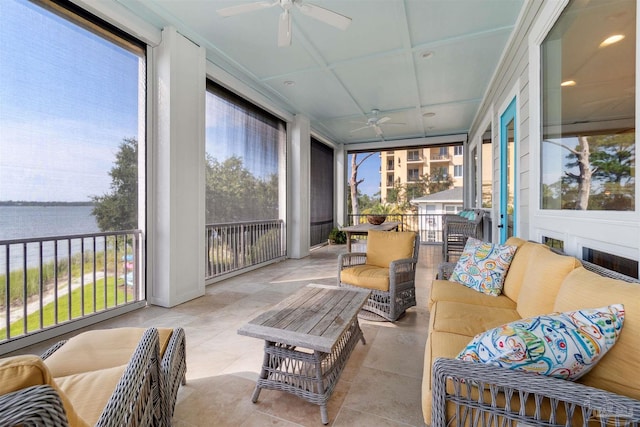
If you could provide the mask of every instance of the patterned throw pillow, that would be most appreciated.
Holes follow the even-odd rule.
[[[449,279],[451,281],[457,282],[488,295],[497,296],[501,294],[506,273],[518,246],[501,245],[484,242],[474,238],[468,238],[466,245]]]
[[[516,321],[490,330],[476,336],[456,358],[463,360],[499,366],[515,370],[527,371],[563,379],[576,380],[589,371],[616,342],[624,323],[624,308],[622,304],[616,304],[607,307],[544,315]]]

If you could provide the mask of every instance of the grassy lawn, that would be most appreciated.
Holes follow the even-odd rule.
[[[93,283],[84,286],[84,315],[101,311],[107,308],[115,307],[115,285],[114,278],[108,278],[107,282],[105,287],[104,279],[101,279],[96,282],[96,305],[94,311],[94,287]],[[82,287],[79,287],[71,292],[71,319],[82,317]],[[58,323],[69,320],[69,294],[58,297]],[[55,302],[51,302],[43,307],[42,315],[44,328],[55,325]],[[27,316],[27,328],[28,332],[40,330],[40,312],[39,310]],[[11,324],[10,330],[12,338],[24,334],[24,319],[19,319]],[[123,280],[119,279],[120,285],[117,289],[117,298],[118,304],[122,304],[125,300],[125,291],[122,285]],[[6,339],[6,328],[0,329],[0,339]],[[133,298],[131,290],[127,297],[129,302]],[[107,294],[105,308],[105,289]]]

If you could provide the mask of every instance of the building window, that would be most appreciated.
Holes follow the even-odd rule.
[[[280,180],[284,178],[284,149],[286,141],[286,129],[283,121],[225,89],[209,81],[207,85],[206,102],[206,155],[207,161],[206,220],[207,224],[243,221],[280,219]]]
[[[2,201],[23,202],[21,208],[11,214],[0,210],[3,225],[0,229],[0,240],[9,239],[95,233],[101,231],[138,229],[139,179],[145,175],[144,160],[137,155],[144,152],[145,134],[145,119],[146,45],[66,2],[64,6],[51,1],[34,2],[15,0],[2,0],[0,6],[2,21],[0,29],[0,195]],[[33,204],[28,215],[24,209],[25,202]]]
[[[413,168],[407,170],[407,181],[412,182],[418,181],[420,178],[420,173],[419,169],[415,168]]]
[[[635,209],[635,134],[636,0],[622,0],[603,3],[594,8],[590,3],[575,1],[569,3],[541,46],[542,70],[542,108],[543,112],[541,154],[541,208],[547,209],[631,211]],[[616,40],[604,38],[613,34],[621,36]],[[600,19],[603,15],[612,19]]]
[[[462,211],[462,206],[456,205],[444,205],[444,212],[447,214],[456,214],[461,211]]]
[[[564,241],[559,239],[551,238],[552,237],[543,236],[542,239],[543,244],[549,247],[558,251],[563,252],[564,250]]]
[[[613,271],[635,278],[639,278],[638,271],[638,261],[611,254],[590,248],[584,247],[582,257],[583,260],[593,263]]]
[[[438,155],[441,156],[448,156],[448,147],[441,147],[440,146]]]
[[[463,165],[454,165],[454,177],[455,177],[459,178],[463,176]]]
[[[407,153],[407,160],[410,161],[419,161],[420,159],[420,154],[419,150],[408,150]]]
[[[455,146],[454,147],[454,155],[457,156],[462,156],[463,154],[463,146],[459,145]]]
[[[391,158],[387,158],[387,170],[394,170],[394,160],[391,156]]]

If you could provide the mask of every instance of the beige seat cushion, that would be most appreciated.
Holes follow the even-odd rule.
[[[517,301],[517,309],[523,319],[553,312],[555,302],[560,286],[567,275],[581,264],[576,258],[557,254],[540,245],[531,248],[528,265],[525,271]]]
[[[367,242],[366,263],[372,265],[380,267],[389,268],[390,263],[395,260],[410,258],[413,256],[413,248],[416,235],[414,232],[400,232],[372,230],[368,232]]]
[[[385,292],[389,291],[389,268],[384,268],[372,265],[365,264],[347,268],[341,271],[340,278],[341,282],[360,287],[379,290]]]
[[[627,283],[622,281],[604,277],[580,267],[571,272],[562,283],[553,310],[562,312],[586,308],[596,308],[619,303],[624,304],[625,318],[621,333],[616,343],[591,371],[579,380],[581,383],[631,397],[640,400],[640,358],[638,354],[640,347],[640,284]]]
[[[421,399],[422,403],[423,416],[426,424],[430,426],[431,420],[431,416],[432,396],[431,392],[432,368],[433,361],[437,358],[441,357],[450,358],[455,358],[460,351],[467,345],[470,340],[469,336],[437,331],[432,331],[428,338],[425,349]]]
[[[93,426],[98,420],[124,372],[126,365],[120,366],[55,378],[56,382],[62,390],[74,404],[75,409],[79,413],[81,417]]]
[[[128,328],[119,328],[87,331],[73,337],[44,361],[54,377],[60,377],[107,368],[124,365],[128,363],[146,329],[140,328],[126,327]],[[160,354],[164,354],[173,330],[169,328],[158,328],[160,344]]]
[[[89,425],[77,411],[71,403],[69,397],[61,389],[53,378],[50,372],[40,357],[33,355],[25,355],[21,356],[9,357],[0,360],[0,395],[9,393],[33,386],[40,385],[49,385],[57,392],[63,404],[67,419],[71,427],[84,427]]]
[[[487,307],[497,307],[515,309],[517,303],[504,295],[500,295],[496,297],[484,294],[475,290],[455,282],[444,280],[433,280],[431,286],[428,303],[429,310],[436,301],[443,301],[460,302],[470,304],[481,305]]]
[[[509,267],[504,283],[502,294],[508,297],[515,302],[517,301],[529,262],[535,251],[540,250],[534,248],[541,248],[550,251],[548,247],[539,243],[528,242],[516,237],[510,237],[505,244],[519,246]]]
[[[429,331],[448,332],[469,337],[468,342],[477,334],[507,323],[520,319],[520,316],[515,308],[484,307],[479,305],[460,303],[461,302],[439,301],[432,306],[430,321]]]

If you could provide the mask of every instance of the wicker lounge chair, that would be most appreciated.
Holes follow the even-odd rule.
[[[158,361],[159,355],[159,343],[158,332],[154,327],[145,331],[111,396],[98,419],[96,426],[164,426],[164,419],[158,404],[161,400],[162,393]],[[0,426],[22,425],[27,426],[68,426],[69,422],[59,394],[49,385],[39,385],[22,389],[0,396]]]
[[[170,426],[173,415],[179,387],[186,383],[186,342],[184,330],[179,327],[172,329],[160,328],[160,360],[159,364],[163,403],[162,410],[165,425]],[[143,332],[140,328],[121,328],[117,329],[93,330],[75,337],[71,340],[77,340],[80,336],[92,335],[91,341],[94,351],[102,348],[106,351],[113,347],[121,344],[116,343],[118,332],[122,330]],[[67,340],[62,340],[50,347],[42,356],[45,360],[66,345]],[[60,353],[58,358],[65,359],[67,354]],[[80,341],[80,346],[84,345],[87,341]],[[125,351],[130,351],[123,347],[119,347]],[[168,341],[164,338],[169,335]],[[96,344],[96,339],[101,342]],[[77,343],[73,350],[77,349]],[[125,352],[124,357],[128,357]]]
[[[458,256],[462,253],[467,240],[470,236],[478,239],[482,239],[482,232],[483,220],[485,213],[481,210],[473,210],[475,216],[472,220],[456,215],[445,215],[443,218],[443,254],[446,261],[450,261],[451,256]]]
[[[415,276],[420,244],[420,239],[418,234],[411,232],[390,232],[381,231],[368,233],[367,253],[342,253],[338,259],[338,286],[347,287],[354,287],[371,289],[371,294],[363,308],[362,317],[372,320],[384,320],[395,321],[409,308],[416,305],[415,292]],[[404,235],[411,237],[407,249],[403,249],[404,255],[396,256],[400,259],[394,259],[392,245],[387,245],[384,236],[389,237]],[[381,275],[386,275],[388,285],[380,288],[369,287],[367,283],[367,275],[377,276],[376,280],[380,280]],[[383,266],[370,263],[374,258],[370,255],[377,251],[388,252],[389,261]],[[353,280],[354,273],[362,273],[358,280]],[[373,313],[367,317],[367,313]]]

